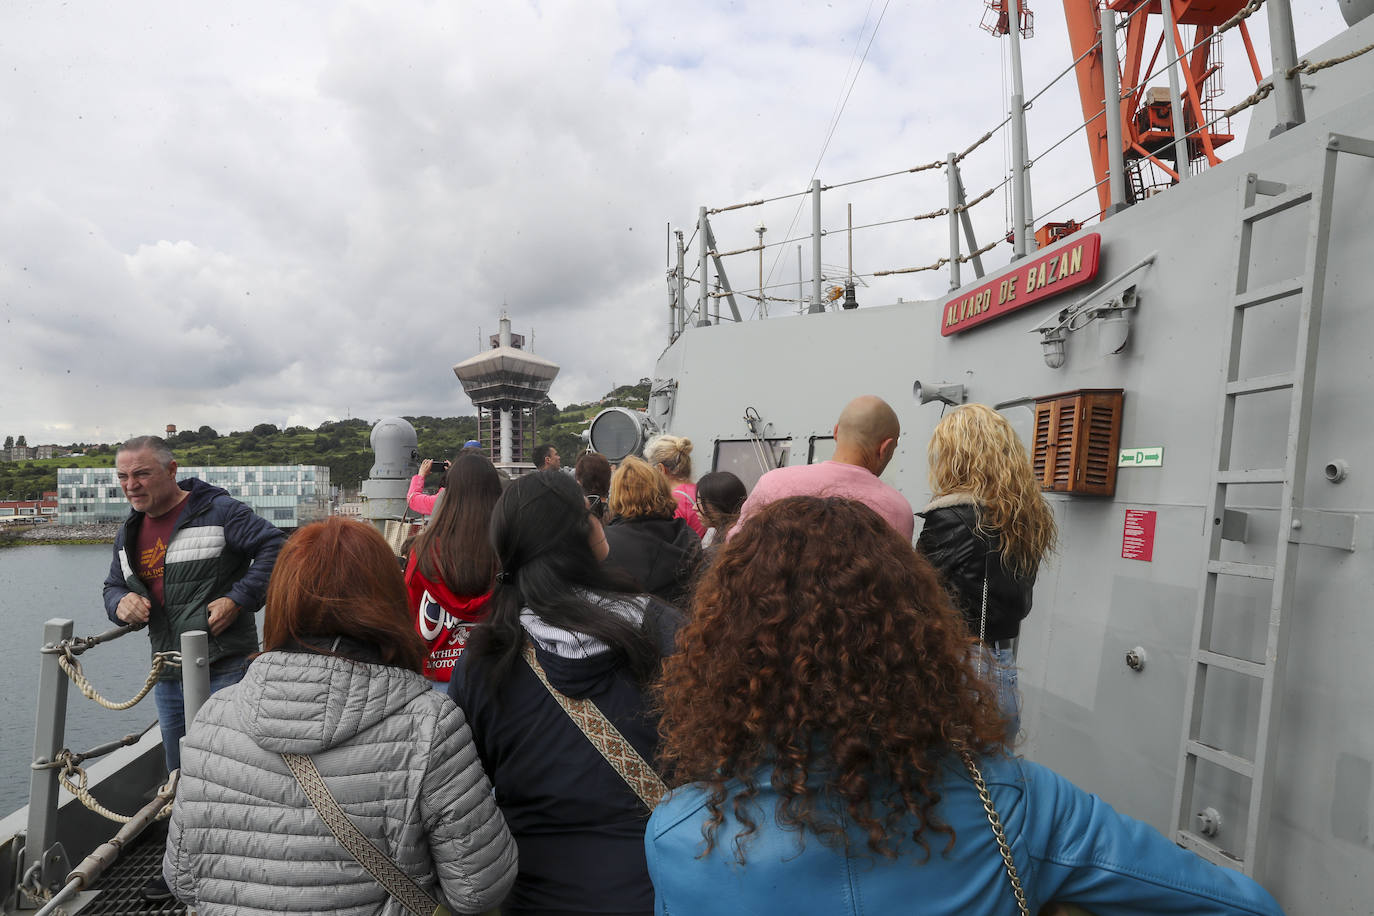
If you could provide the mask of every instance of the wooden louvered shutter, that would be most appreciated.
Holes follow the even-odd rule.
[[[1117,453],[1119,448],[1123,394],[1121,390],[1089,389],[1053,395],[1038,399],[1036,405],[1033,468],[1044,490],[1096,495],[1113,495],[1115,486]]]
[[[1078,399],[1070,397],[1056,400],[1052,417],[1051,439],[1053,460],[1050,469],[1050,488],[1057,491],[1072,491],[1076,478],[1076,456],[1078,445],[1076,430]]]
[[[1103,495],[1114,494],[1121,423],[1122,392],[1088,392],[1083,395],[1080,412],[1083,416],[1080,433],[1082,461],[1078,463],[1075,492]]]
[[[1037,402],[1035,409],[1035,431],[1032,457],[1033,469],[1036,477],[1041,483],[1042,489],[1050,489],[1050,480],[1046,472],[1047,467],[1052,465],[1050,450],[1051,429],[1053,425],[1054,402]]]

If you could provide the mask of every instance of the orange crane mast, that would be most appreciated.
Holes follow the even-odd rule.
[[[1227,119],[1219,118],[1211,104],[1221,91],[1220,27],[1242,10],[1247,0],[1112,0],[1104,4],[1096,0],[1063,0],[1088,140],[1102,216],[1110,207],[1109,162],[1105,116],[1120,117],[1123,153],[1128,169],[1127,195],[1132,202],[1146,195],[1158,182],[1150,178],[1157,171],[1167,177],[1165,183],[1176,183],[1193,160],[1218,164],[1217,148],[1234,139]],[[1126,18],[1124,51],[1120,56],[1122,95],[1117,106],[1106,105],[1100,12],[1105,7]],[[1181,64],[1180,96],[1183,107],[1187,162],[1178,162],[1169,88],[1148,86],[1148,81],[1162,73],[1175,52]],[[1245,21],[1238,24],[1257,83],[1263,77]],[[1173,34],[1164,27],[1163,2],[1171,3]],[[1191,29],[1191,43],[1186,43],[1184,29]],[[1159,29],[1150,28],[1158,20]]]

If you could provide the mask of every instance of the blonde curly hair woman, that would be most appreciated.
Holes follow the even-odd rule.
[[[939,422],[928,445],[929,481],[934,499],[919,514],[925,521],[916,546],[936,568],[974,636],[979,636],[986,661],[996,667],[999,703],[1008,719],[1008,734],[1014,737],[1019,727],[1019,702],[1013,646],[1020,624],[1031,610],[1033,586],[1041,561],[1054,548],[1058,530],[1050,507],[1042,495],[1027,452],[1018,434],[1001,414],[984,404],[968,404],[956,408]]]

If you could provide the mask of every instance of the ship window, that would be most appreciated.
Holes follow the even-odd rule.
[[[741,440],[717,440],[712,468],[715,471],[728,471],[735,474],[744,484],[747,490],[751,490],[760,477],[769,470],[786,465],[790,456],[791,439],[745,439]]]
[[[1122,414],[1123,392],[1119,389],[1085,389],[1036,398],[1033,467],[1043,490],[1093,495],[1114,495]]]
[[[835,440],[833,436],[814,436],[809,438],[808,464],[817,464],[831,459],[835,451]]]

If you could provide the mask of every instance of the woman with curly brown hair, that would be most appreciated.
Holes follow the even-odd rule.
[[[660,755],[682,785],[656,808],[645,839],[659,914],[832,913],[1012,914],[1034,912],[1050,901],[1076,904],[1096,913],[1276,914],[1280,910],[1263,890],[1247,877],[1209,864],[1042,767],[1007,756],[1001,746],[1004,724],[991,689],[982,689],[969,651],[974,643],[929,564],[871,508],[839,498],[796,497],[769,504],[738,531],[700,582],[675,655],[664,660]]]
[[[933,500],[918,513],[925,521],[916,545],[936,569],[961,612],[970,633],[980,639],[979,657],[994,678],[999,703],[1008,719],[1008,737],[1013,740],[1019,730],[1020,702],[1013,645],[1021,622],[1030,612],[1034,585],[1041,560],[1054,548],[1057,532],[1054,516],[1042,493],[1025,446],[1007,419],[989,406],[975,403],[960,406],[940,420],[928,445],[928,468]]]

